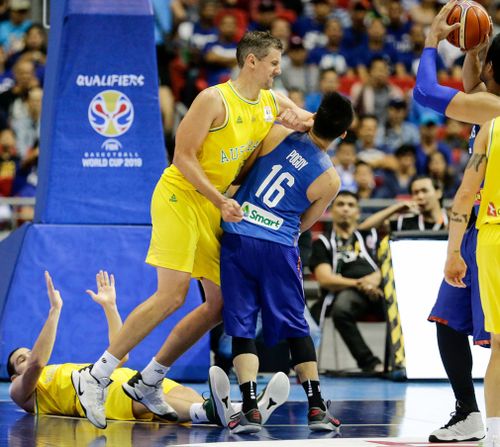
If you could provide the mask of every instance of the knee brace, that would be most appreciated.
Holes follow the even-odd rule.
[[[288,341],[290,347],[290,351],[292,359],[292,366],[294,367],[299,364],[307,362],[316,362],[317,360],[316,353],[312,339],[309,335],[305,337],[295,338],[289,338]]]
[[[232,355],[233,359],[241,354],[253,354],[257,356],[257,351],[256,344],[254,339],[243,338],[239,337],[232,337]]]

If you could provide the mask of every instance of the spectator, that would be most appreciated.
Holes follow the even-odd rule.
[[[376,185],[375,178],[372,167],[364,161],[358,160],[355,165],[354,180],[357,186],[357,194],[360,199],[366,199],[375,198],[375,189]]]
[[[177,32],[180,39],[188,44],[191,52],[195,53],[200,52],[210,43],[215,43],[218,39],[218,30],[215,19],[220,8],[219,3],[215,0],[204,0],[200,2],[199,11],[199,20],[195,22],[185,21],[179,25]]]
[[[403,145],[410,145],[417,146],[420,142],[420,136],[418,127],[406,120],[407,114],[407,107],[406,103],[403,99],[395,98],[389,102],[387,113],[387,120],[386,124],[378,127],[376,140],[378,145],[383,148],[387,153],[394,153],[397,148]]]
[[[394,65],[397,61],[397,53],[394,47],[386,41],[386,30],[385,26],[380,18],[372,19],[367,28],[367,33],[368,41],[360,45],[348,60],[349,66],[357,69],[359,74],[363,77],[367,69],[371,64],[374,59],[380,59],[384,60],[389,64]]]
[[[392,158],[388,156],[376,142],[376,137],[378,125],[378,120],[377,116],[368,114],[369,115],[363,115],[359,118],[359,122],[356,145],[359,159],[371,165],[375,169],[381,168],[389,169],[394,166]]]
[[[25,100],[19,98],[14,101],[11,112],[11,126],[16,136],[18,153],[23,160],[29,150],[33,148],[36,142],[39,138],[41,110],[43,91],[40,87],[35,87],[30,90]]]
[[[354,142],[346,140],[342,140],[338,145],[335,151],[335,154],[332,160],[335,166],[335,168],[341,179],[341,190],[345,190],[353,192],[356,192],[357,186],[354,179],[354,175],[356,158],[356,150]]]
[[[394,155],[396,161],[394,170],[385,170],[383,183],[379,188],[377,192],[377,198],[396,198],[399,196],[406,196],[408,193],[408,186],[416,174],[416,151],[414,146],[408,145],[403,145],[396,150]]]
[[[327,39],[326,45],[312,49],[310,52],[308,62],[318,65],[320,69],[334,68],[339,75],[344,75],[347,71],[347,65],[346,58],[347,52],[343,49],[342,45],[343,31],[341,23],[338,19],[331,18],[326,22],[324,32]]]
[[[280,78],[285,89],[298,88],[302,90],[307,94],[317,90],[318,84],[319,71],[316,65],[305,63],[308,57],[308,53],[303,44],[301,37],[297,36],[292,36],[289,43],[287,55],[282,61],[282,72]]]
[[[23,39],[26,32],[32,23],[28,18],[31,6],[30,0],[10,0],[10,9],[9,20],[0,23],[0,45],[3,46],[8,56],[22,49],[23,47]]]
[[[441,152],[437,151],[431,154],[428,158],[427,169],[427,174],[436,182],[442,185],[443,193],[443,198],[448,199],[453,199],[460,183],[452,168],[448,165],[444,156]]]
[[[278,17],[277,12],[277,7],[276,3],[272,0],[260,0],[257,10],[257,13],[253,15],[254,20],[250,24],[249,29],[253,31],[265,31],[270,30],[273,21]]]
[[[470,158],[469,150],[469,139],[471,135],[471,128],[470,126],[447,117],[444,131],[444,135],[442,138],[442,142],[449,146],[452,152],[452,160],[450,166],[455,172],[463,172]]]
[[[412,24],[406,15],[406,13],[400,0],[390,0],[388,7],[388,18],[386,42],[390,44],[398,53],[409,51],[411,47],[409,34]]]
[[[305,102],[305,96],[303,91],[297,88],[293,88],[289,89],[288,94],[289,98],[300,108],[304,108]]]
[[[389,83],[389,66],[386,60],[377,56],[370,62],[369,67],[367,82],[360,82],[353,85],[351,91],[351,95],[356,112],[360,115],[367,114],[372,114],[376,115],[381,125],[385,125],[387,114],[387,109],[391,99],[403,99],[403,93],[398,87],[394,86]]]
[[[409,188],[411,195],[412,202],[400,202],[385,209],[373,214],[364,221],[360,226],[361,230],[374,227],[378,228],[389,219],[390,227],[391,231],[422,231],[429,230],[433,231],[444,230],[448,229],[448,219],[446,211],[442,208],[442,190],[441,185],[428,176],[417,176],[412,181]],[[396,217],[396,219],[390,219]]]
[[[5,50],[0,45],[0,94],[11,89],[14,85],[14,81],[12,72],[6,69],[6,59],[7,61]]]
[[[436,0],[422,0],[413,6],[410,10],[410,14],[412,21],[425,27],[429,27],[434,19],[438,12],[439,6]]]
[[[199,13],[198,0],[170,0],[170,7],[172,15],[173,27],[176,28],[183,22],[188,21],[194,23],[198,21],[199,17]]]
[[[0,133],[0,196],[4,197],[8,197],[12,195],[13,187],[16,171],[19,168],[20,158],[17,153],[14,139],[10,130],[5,130]],[[0,210],[0,215],[5,214]]]
[[[283,18],[277,17],[272,22],[270,31],[273,36],[279,38],[283,45],[283,52],[286,53],[288,49],[289,42],[292,35],[291,30],[291,25],[289,21]]]
[[[17,98],[26,99],[30,89],[38,86],[39,83],[35,75],[34,65],[32,62],[20,60],[15,65],[13,69],[14,79],[14,85],[8,90],[0,94],[0,119],[6,119],[9,115],[11,106]]]
[[[331,210],[333,229],[330,233],[322,234],[313,244],[310,266],[315,275],[322,290],[323,298],[328,294],[334,294],[331,312],[335,326],[358,365],[365,372],[382,372],[383,366],[379,358],[374,355],[359,331],[356,322],[362,315],[375,313],[382,318],[384,314],[382,299],[383,295],[381,288],[381,275],[377,262],[377,233],[373,230],[361,232],[357,230],[360,209],[357,195],[347,191],[341,191],[333,203]]]
[[[351,10],[351,27],[344,30],[344,38],[343,43],[348,50],[351,51],[367,43],[368,39],[366,32],[365,21],[366,16],[369,9],[364,1],[360,0],[356,2]]]
[[[420,127],[420,145],[417,146],[417,173],[422,174],[426,173],[426,168],[428,161],[428,157],[434,152],[438,151],[443,154],[448,164],[451,164],[451,149],[444,143],[438,140],[438,119],[433,115],[429,115],[428,117],[424,117],[423,123]]]
[[[331,69],[322,70],[319,74],[319,91],[314,91],[306,95],[305,106],[306,110],[312,112],[316,112],[318,108],[322,98],[325,93],[333,92],[337,92],[340,84],[338,75],[334,69],[330,68]]]
[[[237,65],[236,54],[237,44],[235,40],[235,36],[237,31],[236,25],[237,25],[236,19],[232,14],[228,13],[221,18],[218,26],[219,32],[219,36],[216,42],[207,44],[204,50],[204,56],[206,64],[206,79],[209,86],[225,82],[231,77],[231,71]]]
[[[325,25],[332,11],[332,8],[328,0],[311,0],[313,7],[313,16],[309,17],[305,16],[299,17],[293,26],[293,32],[304,39],[304,45],[306,49],[310,50],[316,47],[323,46],[326,44],[326,38],[324,34]]]

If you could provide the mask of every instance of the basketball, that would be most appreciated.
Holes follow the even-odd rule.
[[[462,0],[453,8],[448,16],[447,21],[448,25],[452,25],[456,23],[460,23],[460,27],[449,34],[447,40],[453,45],[463,50],[469,50],[474,48],[483,42],[486,38],[490,31],[491,23],[490,17],[484,7],[472,0]]]

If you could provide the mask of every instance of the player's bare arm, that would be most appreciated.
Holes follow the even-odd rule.
[[[10,396],[15,403],[28,412],[34,412],[34,393],[39,379],[43,369],[47,364],[49,360],[54,346],[61,309],[63,303],[59,291],[55,289],[49,273],[45,271],[45,277],[50,306],[49,314],[45,323],[31,351],[31,354],[23,359],[19,357],[15,360],[18,367],[17,362],[26,361],[26,368],[23,373],[14,378],[10,390]]]
[[[296,131],[305,132],[309,130],[312,127],[314,119],[314,114],[298,107],[290,98],[280,93],[274,92],[275,97],[278,105],[278,111],[279,113],[277,118],[284,126]]]
[[[403,212],[414,211],[417,215],[419,212],[414,202],[410,201],[403,201],[394,204],[378,212],[371,215],[367,218],[359,225],[358,230],[368,230],[372,228],[377,228],[381,226],[385,221],[389,219],[396,214]]]
[[[487,161],[486,152],[491,124],[491,120],[483,125],[476,138],[474,146],[474,151],[465,170],[462,182],[455,196],[450,215],[449,236],[446,265],[445,266],[445,280],[451,285],[457,287],[466,287],[463,281],[466,271],[466,265],[460,254],[460,249],[470,213],[473,206],[476,194],[480,187],[485,175]]]
[[[227,198],[214,187],[203,170],[198,160],[197,156],[210,129],[223,124],[226,118],[226,111],[221,96],[215,88],[210,88],[201,92],[196,98],[181,122],[177,131],[174,159],[173,163],[196,189],[221,210],[223,220],[237,222],[241,220],[242,214],[240,207],[234,200]]]
[[[341,184],[339,175],[333,167],[332,167],[319,176],[309,187],[307,191],[307,197],[312,204],[302,216],[300,230],[302,232],[310,228],[323,214],[332,201],[337,195],[340,189]]]

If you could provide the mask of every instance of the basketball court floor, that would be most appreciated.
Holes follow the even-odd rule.
[[[218,447],[238,444],[242,447],[276,446],[309,447],[331,446],[336,447],[418,447],[431,445],[476,447],[482,444],[475,442],[432,444],[426,441],[430,432],[447,422],[455,404],[448,383],[441,381],[413,381],[398,383],[381,379],[365,378],[322,378],[322,392],[325,397],[334,401],[335,414],[342,422],[340,437],[330,434],[312,433],[307,429],[305,396],[300,385],[293,383],[293,377],[289,402],[275,412],[261,432],[256,435],[232,435],[225,429],[211,425],[174,425],[152,422],[109,422],[106,430],[98,430],[84,419],[49,416],[36,417],[25,413],[14,405],[8,395],[8,383],[0,383],[0,446],[19,447],[31,446],[44,447],[80,446],[85,447],[129,447],[183,445],[201,445],[218,443]],[[480,408],[484,413],[483,384],[475,383]],[[208,384],[186,384],[207,395]],[[232,384],[232,398],[236,400],[239,395],[237,386]],[[262,388],[269,377],[263,377],[258,383]]]

